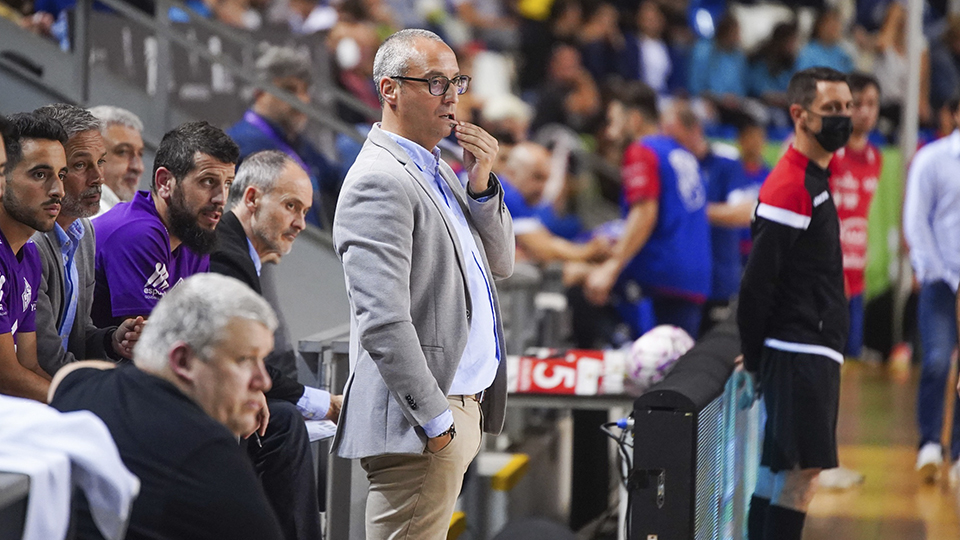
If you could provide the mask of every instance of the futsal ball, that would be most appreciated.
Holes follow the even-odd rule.
[[[681,356],[693,347],[694,341],[683,329],[670,325],[661,325],[650,330],[635,341],[631,347],[627,360],[627,374],[641,392],[662,380]]]

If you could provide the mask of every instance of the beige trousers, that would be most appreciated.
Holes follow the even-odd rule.
[[[443,449],[436,453],[425,450],[421,455],[405,454],[388,454],[360,459],[370,484],[366,505],[366,540],[445,540],[466,470],[480,450],[482,417],[479,403],[471,396],[448,396],[457,432],[455,438]]]

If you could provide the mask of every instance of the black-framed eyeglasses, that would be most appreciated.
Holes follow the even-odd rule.
[[[441,75],[437,75],[428,79],[400,76],[392,76],[393,79],[410,81],[423,82],[428,84],[429,93],[434,96],[441,96],[446,94],[451,83],[456,87],[457,93],[463,95],[467,90],[472,77],[465,75],[460,75],[451,79]]]

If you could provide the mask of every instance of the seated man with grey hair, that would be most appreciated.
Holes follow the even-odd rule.
[[[273,347],[273,334],[278,320],[265,300],[237,280],[209,273],[190,277],[169,291],[158,303],[134,351],[134,364],[121,366],[101,361],[76,362],[59,371],[50,385],[50,405],[63,412],[89,410],[108,426],[125,466],[141,480],[141,490],[131,512],[127,538],[182,538],[218,540],[282,540],[280,527],[251,466],[238,447],[236,438],[250,436],[261,424],[263,393],[272,385],[263,360]],[[77,516],[77,539],[99,539],[87,501],[80,501]]]
[[[131,201],[135,194],[144,170],[143,154],[145,149],[142,137],[144,126],[139,117],[128,110],[113,106],[104,105],[91,108],[89,112],[101,122],[101,134],[106,147],[105,162],[103,166],[103,183],[98,216],[119,203]]]
[[[318,203],[308,217],[308,222],[318,226],[325,226],[331,222],[341,181],[337,168],[331,165],[315,145],[303,134],[309,120],[307,116],[279,97],[257,88],[254,92],[254,102],[243,118],[225,132],[240,146],[240,163],[252,154],[264,150],[278,150],[288,155],[308,172]],[[263,82],[270,83],[292,94],[304,104],[310,104],[312,79],[309,58],[289,47],[270,47],[258,60],[256,64],[258,78]]]
[[[258,293],[263,294],[261,271],[263,263],[276,263],[291,250],[294,239],[306,226],[305,218],[312,204],[312,187],[306,172],[284,152],[269,150],[255,153],[242,163],[231,186],[225,211],[217,227],[218,247],[210,256],[210,271],[239,279]],[[275,335],[275,349],[265,360],[276,387],[267,397],[271,413],[292,408],[285,401],[291,403],[305,420],[337,420],[343,396],[331,396],[329,392],[296,383],[296,353],[288,338],[278,309],[280,324]],[[262,475],[261,479],[288,538],[316,538],[320,530],[317,491],[314,475],[289,467],[286,475],[275,469],[271,475]],[[303,463],[308,469],[312,465],[302,458],[302,449],[295,444],[283,444],[287,430],[302,429],[303,422],[287,419],[283,424],[272,419],[262,443],[264,449],[275,448],[270,454],[288,463]],[[266,469],[261,449],[250,444],[248,448],[258,471]]]
[[[128,318],[116,326],[96,327],[91,318],[95,282],[94,263],[96,243],[90,219],[100,208],[100,190],[103,180],[103,161],[107,152],[101,134],[101,122],[87,110],[70,104],[58,103],[39,108],[34,112],[60,122],[68,138],[63,147],[66,154],[67,171],[63,179],[63,197],[53,230],[34,233],[32,240],[41,256],[42,278],[38,288],[36,318],[37,359],[45,372],[52,376],[63,365],[81,359],[100,359],[118,361],[131,357],[132,350],[143,324],[143,318]]]

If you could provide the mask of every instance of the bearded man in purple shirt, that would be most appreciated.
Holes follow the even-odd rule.
[[[6,155],[5,178],[0,215],[0,393],[45,402],[50,378],[38,364],[36,344],[36,301],[42,274],[39,253],[30,238],[35,232],[52,230],[59,212],[63,189],[62,179],[66,172],[66,158],[63,145],[68,138],[60,123],[55,120],[32,114],[18,114],[11,118],[15,131],[5,130],[3,141]]]
[[[94,323],[100,327],[115,325],[127,317],[147,316],[160,298],[179,281],[209,268],[209,254],[216,245],[215,227],[219,223],[229,186],[232,182],[239,151],[231,139],[219,129],[205,122],[189,122],[181,125],[164,136],[154,162],[152,190],[138,192],[131,202],[120,204],[93,222],[96,233],[96,281],[93,315]]]

